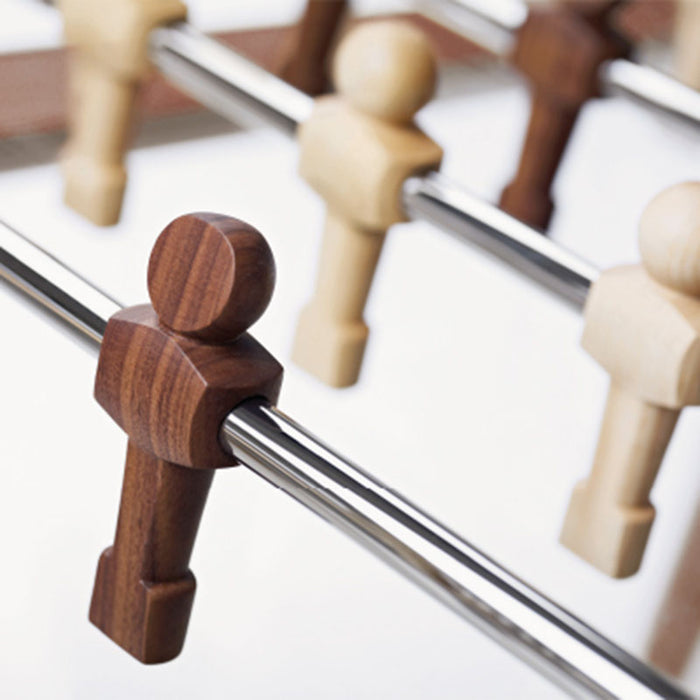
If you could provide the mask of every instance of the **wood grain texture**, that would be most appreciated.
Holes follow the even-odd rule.
[[[237,461],[220,446],[219,435],[224,417],[241,401],[258,395],[275,404],[282,379],[282,367],[244,330],[265,311],[274,284],[274,265],[268,245],[255,229],[235,219],[207,213],[182,216],[169,225],[157,240],[149,266],[149,287],[153,304],[124,309],[109,320],[102,344],[95,385],[95,398],[130,436],[115,544],[101,555],[89,618],[120,646],[145,664],[166,661],[177,655],[183,644],[195,589],[194,577],[187,567],[214,469],[234,465]]]
[[[649,502],[649,494],[679,416],[679,410],[656,406],[640,400],[613,383],[610,388],[591,474],[575,487],[560,538],[562,543],[609,576],[619,578],[631,576],[638,571],[655,515],[655,509]]]
[[[219,447],[218,436],[221,423],[230,410],[242,400],[258,394],[274,401],[281,379],[281,367],[250,335],[244,334],[235,343],[207,345],[195,339],[175,335],[162,326],[152,307],[145,305],[130,308],[115,315],[108,325],[98,367],[95,389],[95,398],[135,444],[163,459],[191,467],[208,468],[232,466],[236,461]],[[167,394],[167,402],[160,399]]]
[[[393,224],[406,220],[401,201],[401,185],[408,176],[439,167],[443,151],[413,124],[414,113],[428,101],[435,87],[436,71],[435,58],[424,35],[408,24],[384,21],[364,24],[350,32],[339,46],[334,62],[334,75],[338,96],[318,98],[311,118],[299,128],[301,176],[324,198],[328,211],[318,283],[312,300],[302,313],[295,340],[293,358],[297,364],[332,386],[349,386],[357,381],[368,334],[363,312],[386,231]]]
[[[279,76],[306,93],[315,96],[328,91],[330,86],[328,59],[333,45],[337,37],[347,9],[347,0],[307,0],[302,17],[294,31],[291,40],[284,48],[280,67],[277,72]]]
[[[515,50],[511,58],[513,65],[527,77],[531,87],[531,115],[516,174],[501,196],[500,205],[505,211],[537,228],[546,229],[553,211],[551,188],[570,136],[582,107],[589,99],[599,96],[598,72],[602,62],[629,54],[629,44],[612,29],[612,15],[619,4],[618,0],[591,0],[532,7],[528,18],[518,34]]]
[[[184,642],[196,586],[195,579],[189,568],[189,561],[214,471],[188,469],[157,458],[129,441],[119,515],[114,546],[107,549],[100,558],[90,611],[90,620],[114,641],[143,663],[158,663],[170,660],[179,654]]]
[[[639,227],[643,266],[617,268],[604,272],[594,284],[587,300],[582,345],[611,377],[611,385],[591,475],[575,489],[561,534],[561,542],[609,576],[628,577],[639,569],[655,514],[649,495],[682,408],[700,404],[700,181],[673,186],[656,197],[645,210]]]
[[[97,225],[112,225],[118,221],[126,182],[124,158],[135,112],[135,103],[138,86],[149,70],[147,47],[149,33],[155,27],[186,18],[186,6],[179,0],[61,0],[59,7],[63,15],[66,41],[74,50],[70,68],[71,111],[70,136],[62,158],[66,203]]]
[[[150,298],[161,322],[175,331],[201,339],[222,342],[235,338],[256,322],[270,303],[275,283],[275,267],[272,252],[263,236],[254,228],[236,219],[215,214],[198,213],[178,218],[166,228],[156,242],[150,258],[148,270],[148,286]]]

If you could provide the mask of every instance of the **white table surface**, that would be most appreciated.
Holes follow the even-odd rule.
[[[556,543],[571,488],[589,469],[607,386],[606,377],[578,346],[582,320],[577,314],[495,262],[420,222],[396,227],[389,236],[366,314],[373,331],[360,384],[340,392],[324,387],[292,365],[288,357],[296,316],[312,290],[324,206],[296,175],[296,145],[268,129],[215,132],[193,125],[191,139],[149,146],[162,124],[151,124],[129,159],[130,182],[120,225],[97,230],[61,205],[59,169],[54,164],[0,170],[0,215],[126,304],[145,301],[146,258],[156,236],[169,220],[187,211],[216,210],[250,221],[266,235],[277,258],[278,285],[271,307],[252,332],[287,367],[280,407],[530,583],[634,653],[644,655],[653,623],[697,503],[700,412],[692,408],[683,415],[652,496],[658,512],[641,573],[625,581],[609,580]],[[95,362],[86,349],[2,284],[0,451],[4,480],[0,495],[0,541],[3,551],[0,617],[0,693],[13,698],[559,698],[560,692],[329,526],[242,468],[216,475],[191,564],[199,586],[185,649],[178,660],[158,667],[141,667],[88,623],[87,613],[97,558],[114,534],[126,439],[91,397]],[[635,225],[647,200],[666,185],[700,176],[700,142],[697,133],[650,115],[625,101],[609,100],[586,108],[555,189],[559,208],[551,235],[602,267],[637,260]],[[492,71],[447,76],[441,96],[421,114],[421,125],[446,148],[445,174],[493,199],[512,170],[527,113],[526,91],[510,76]],[[700,690],[700,659],[696,656],[684,681]]]

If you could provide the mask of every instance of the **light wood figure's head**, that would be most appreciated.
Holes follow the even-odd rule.
[[[700,181],[680,183],[665,190],[655,197],[647,207],[641,217],[639,241],[643,264],[649,275],[662,285],[685,294],[700,297]]]
[[[436,60],[429,42],[419,30],[404,22],[392,21],[380,21],[364,24],[350,32],[342,41],[335,55],[333,69],[334,82],[337,90],[358,110],[384,120],[395,123],[410,123],[418,110],[427,103],[434,93],[436,82]]]

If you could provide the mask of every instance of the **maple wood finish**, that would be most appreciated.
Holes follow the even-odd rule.
[[[349,386],[357,381],[368,334],[363,312],[387,229],[394,224],[406,220],[400,200],[401,185],[408,176],[440,166],[443,151],[414,125],[413,116],[431,97],[435,87],[436,69],[434,54],[423,34],[406,23],[385,21],[364,24],[350,32],[341,43],[334,59],[334,75],[338,95],[317,99],[311,118],[299,128],[301,176],[326,200],[328,213],[315,296],[300,316],[292,357],[296,363],[333,387]]]
[[[626,57],[630,46],[611,27],[611,17],[620,0],[578,0],[574,2],[561,2],[550,5],[535,5],[531,7],[527,20],[519,32],[511,61],[528,79],[531,85],[532,102],[530,119],[516,175],[501,195],[500,206],[507,212],[532,226],[545,229],[549,223],[554,207],[551,197],[551,187],[568,141],[581,109],[588,100],[599,95],[598,71],[602,63],[610,59]]]
[[[195,589],[195,579],[187,566],[215,468],[234,466],[237,461],[221,448],[218,437],[223,418],[241,401],[258,395],[275,403],[281,384],[282,366],[244,330],[264,312],[274,287],[274,261],[262,234],[241,221],[223,216],[201,213],[182,216],[170,224],[157,240],[149,263],[148,282],[152,304],[133,307],[115,314],[108,323],[100,353],[95,388],[96,399],[130,437],[115,543],[100,558],[89,619],[123,648],[145,664],[171,660],[182,648]]]
[[[679,80],[700,91],[700,3],[696,0],[677,0],[677,12],[674,42],[675,46],[675,73]]]
[[[288,82],[307,93],[314,96],[327,92],[330,88],[327,62],[330,51],[346,13],[347,0],[307,0],[302,18],[296,28],[289,47],[285,48],[285,56],[278,74]]]
[[[582,345],[611,376],[611,386],[591,475],[574,490],[561,535],[561,542],[609,576],[627,577],[638,571],[655,514],[648,497],[682,407],[700,404],[700,181],[673,186],[656,197],[646,209],[640,222],[640,247],[643,265],[621,267],[604,272],[592,287],[587,301]]]
[[[132,125],[137,88],[149,71],[147,45],[149,32],[157,26],[186,19],[186,6],[179,0],[60,0],[60,8],[63,15],[66,41],[73,49],[69,76],[71,94],[70,137],[62,158],[66,203],[97,225],[112,225],[118,221],[126,183],[124,158]]]

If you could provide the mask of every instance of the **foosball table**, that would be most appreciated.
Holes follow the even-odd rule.
[[[692,697],[700,693],[696,638],[700,621],[698,480],[700,379],[700,3],[655,1],[485,2],[474,0],[224,3],[170,0],[64,0],[51,4],[8,1],[0,39],[0,270],[4,328],[1,416],[7,485],[0,500],[5,549],[0,686],[7,697],[562,697]]]

